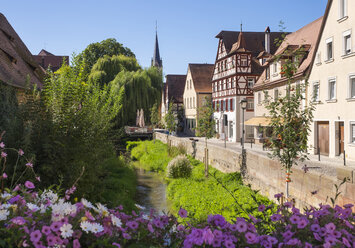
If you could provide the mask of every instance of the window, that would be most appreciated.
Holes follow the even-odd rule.
[[[266,69],[266,79],[269,79],[270,77],[270,69],[268,66]]]
[[[346,10],[346,0],[339,0],[339,19],[343,18],[347,15]]]
[[[261,104],[261,92],[258,92],[258,104]]]
[[[328,87],[329,91],[328,98],[329,100],[333,100],[336,99],[336,81],[333,77],[333,79],[329,79],[328,83]]]
[[[319,86],[319,82],[315,82],[313,85],[313,101],[319,101],[319,89],[320,91]]]
[[[355,98],[355,75],[353,75],[349,77],[350,85],[350,98]]]
[[[225,101],[226,111],[229,111],[229,106],[227,98]]]
[[[321,54],[322,53],[318,52],[316,58],[316,63],[319,64],[321,63]]]
[[[245,109],[250,110],[254,110],[254,99],[252,98],[247,98],[247,108]]]
[[[234,111],[233,99],[230,99],[230,111]]]
[[[233,88],[237,87],[236,86],[236,79],[234,78],[233,77],[232,82]]]
[[[248,78],[248,88],[251,89],[253,88],[254,84],[254,78]]]
[[[279,95],[278,89],[274,89],[274,101],[276,101],[278,99]]]
[[[334,39],[330,38],[326,40],[326,44],[327,56],[327,60],[332,60],[333,58],[333,40]]]
[[[351,136],[350,139],[350,143],[355,143],[355,122],[350,122],[350,132]]]
[[[241,56],[241,66],[247,66],[248,65],[247,60],[247,56]]]
[[[264,99],[266,100],[269,96],[268,90],[267,92],[265,89],[264,94]]]
[[[343,33],[343,55],[346,55],[351,53],[351,32],[350,30]]]
[[[196,106],[195,96],[194,98],[193,96],[193,108],[197,107]]]
[[[276,61],[273,65],[273,72],[276,73],[277,73],[277,65]]]

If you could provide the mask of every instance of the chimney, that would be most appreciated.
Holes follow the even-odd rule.
[[[270,53],[270,29],[268,25],[265,30],[265,51],[268,53]]]

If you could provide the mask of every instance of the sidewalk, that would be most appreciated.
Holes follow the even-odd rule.
[[[340,167],[344,168],[344,162],[342,156],[333,158],[330,158],[326,156],[320,155],[320,161],[318,161],[318,155],[309,154],[308,157],[310,159],[303,162],[299,162],[295,167],[304,168],[305,164],[309,171],[317,171],[318,173],[325,174],[333,176],[337,176],[336,169]],[[244,148],[249,152],[254,152],[260,154],[264,154],[262,155],[267,156],[272,152],[269,150],[263,150],[262,144],[255,144],[245,143]],[[232,142],[226,141],[226,149],[234,150],[240,153],[242,150],[240,142]],[[225,142],[222,140],[214,138],[208,139],[208,145],[216,146],[220,147],[224,147]],[[355,161],[347,159],[345,167],[355,168]],[[206,138],[196,137],[191,137],[181,136],[181,138],[193,138],[200,143],[204,143]]]

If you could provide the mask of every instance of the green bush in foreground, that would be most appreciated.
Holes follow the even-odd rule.
[[[189,159],[184,155],[179,155],[170,161],[167,167],[167,174],[166,172],[167,177],[176,179],[177,178],[186,178],[190,177],[192,170],[192,168]]]

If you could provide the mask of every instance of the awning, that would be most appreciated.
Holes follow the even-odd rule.
[[[244,122],[245,125],[250,126],[269,126],[271,122],[271,118],[269,117],[259,116],[261,117],[254,117]]]

